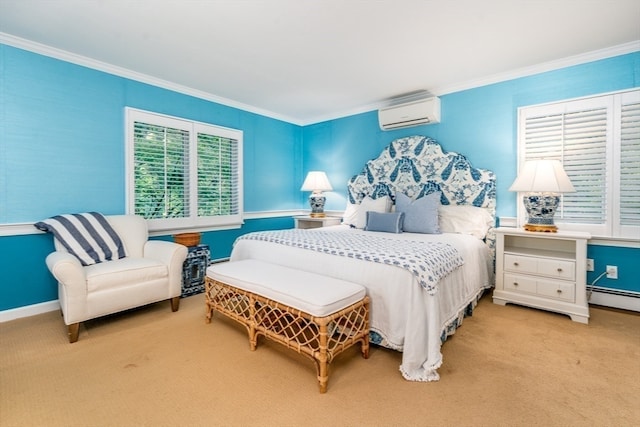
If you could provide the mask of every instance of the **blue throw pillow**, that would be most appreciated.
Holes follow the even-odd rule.
[[[404,214],[400,212],[388,213],[380,213],[372,211],[366,211],[366,222],[365,231],[374,231],[394,233],[402,233]]]
[[[404,213],[403,231],[408,232],[427,234],[440,234],[438,210],[440,204],[441,192],[438,191],[422,197],[414,201],[409,197],[402,193],[397,193],[396,198],[396,212],[400,212]]]

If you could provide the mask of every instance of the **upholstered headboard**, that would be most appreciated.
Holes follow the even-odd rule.
[[[463,154],[452,152],[444,152],[439,144],[431,138],[424,136],[411,136],[394,140],[378,157],[367,162],[362,172],[352,177],[348,184],[349,203],[359,204],[365,196],[369,196],[374,199],[388,195],[395,202],[396,193],[401,192],[414,199],[441,190],[441,205],[470,205],[486,209],[495,220],[496,196],[495,175],[492,171],[474,168]],[[485,241],[493,251],[495,247],[495,234],[493,228],[487,234]]]

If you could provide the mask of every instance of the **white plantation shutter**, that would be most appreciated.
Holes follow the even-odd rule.
[[[555,218],[559,222],[568,222],[602,224],[606,221],[607,214],[606,207],[607,168],[606,160],[607,124],[607,107],[576,102],[564,106],[563,111],[549,113],[543,108],[533,109],[524,113],[524,161],[540,159],[560,160],[577,192],[563,194],[560,206]]]
[[[607,219],[607,169],[606,154],[607,132],[607,108],[602,108],[593,109],[571,112],[564,115],[564,128],[562,158],[563,165],[577,192],[564,194],[562,200],[561,220],[566,222],[604,224]]]
[[[241,158],[242,132],[240,131],[127,108],[127,200],[128,211],[146,217],[151,231],[226,227],[238,227],[242,222],[242,183]]]
[[[640,201],[639,176],[640,144],[638,136],[640,132],[640,101],[636,103],[629,102],[621,108],[620,100],[624,96],[639,97],[640,91],[632,91],[619,94],[607,95],[522,108],[519,112],[518,148],[520,166],[524,161],[538,159],[555,159],[561,162],[577,192],[562,194],[560,207],[554,219],[565,229],[587,230],[595,235],[606,236],[630,237],[638,230],[621,230],[620,225],[640,226]],[[519,222],[524,222],[524,209],[519,205]]]
[[[198,132],[198,216],[202,217],[218,215],[233,215],[239,213],[239,179],[237,166],[238,162],[238,141],[234,139],[216,136]]]
[[[619,169],[620,175],[620,217],[619,221],[621,226],[640,226],[640,98],[640,94],[636,93],[635,99],[630,95],[622,98],[621,117],[620,156],[620,165]]]
[[[134,170],[135,182],[134,213],[143,216],[148,219],[171,218],[183,218],[189,216],[189,149],[189,131],[135,121],[134,126]]]

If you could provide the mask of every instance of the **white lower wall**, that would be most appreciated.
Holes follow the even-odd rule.
[[[619,291],[606,288],[594,287],[589,302],[591,304],[639,312],[640,312],[640,293],[625,291]]]
[[[0,323],[5,322],[16,319],[21,318],[32,316],[60,309],[60,305],[57,299],[56,300],[45,302],[13,309],[0,311]]]

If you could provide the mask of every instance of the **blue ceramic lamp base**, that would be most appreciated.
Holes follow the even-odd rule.
[[[560,199],[558,195],[547,193],[531,193],[523,197],[523,202],[528,216],[528,220],[524,227],[525,231],[542,232],[557,232],[557,227],[554,223],[553,218],[556,212]]]
[[[324,207],[326,199],[322,193],[318,194],[314,192],[309,198],[310,205],[311,209],[310,217],[315,218],[323,218],[326,216],[324,212]]]

